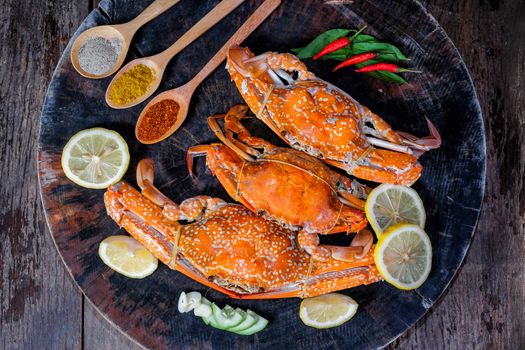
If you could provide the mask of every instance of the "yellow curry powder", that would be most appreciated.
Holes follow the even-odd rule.
[[[143,64],[138,64],[133,67],[124,73],[112,84],[108,97],[114,103],[118,105],[124,105],[137,99],[146,93],[150,85],[155,79],[155,72],[149,67]]]

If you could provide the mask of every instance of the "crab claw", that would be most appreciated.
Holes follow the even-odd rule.
[[[359,231],[352,241],[350,247],[344,247],[328,245],[323,246],[327,248],[331,251],[331,257],[337,260],[350,262],[359,259],[363,258],[368,253],[372,246],[373,242],[373,235],[368,229],[364,229]]]
[[[414,155],[418,157],[427,151],[441,147],[441,137],[437,129],[433,123],[429,119],[425,117],[428,127],[430,131],[430,135],[422,138],[418,138],[413,135],[407,133],[401,132],[397,133],[404,138],[403,143],[408,146],[412,149]]]
[[[245,78],[258,79],[262,79],[269,83],[281,87],[295,83],[298,80],[305,80],[314,79],[315,77],[300,60],[290,54],[281,54],[273,52],[267,52],[254,57],[253,53],[248,49],[234,46],[229,49],[227,57],[233,68],[235,70]],[[292,72],[296,72],[298,76],[294,80]]]
[[[228,51],[227,56],[229,60],[232,64],[235,69],[243,76],[252,78],[256,78],[268,70],[268,66],[266,62],[266,59],[264,54],[254,57],[252,53],[248,50],[246,48],[242,48],[238,46],[232,46]]]
[[[147,158],[140,160],[137,167],[136,174],[137,182],[142,191],[142,195],[150,200],[157,205],[161,207],[168,205],[172,205],[176,206],[176,204],[169,199],[160,192],[154,185],[154,163],[152,159]]]

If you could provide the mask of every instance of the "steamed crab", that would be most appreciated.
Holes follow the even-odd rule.
[[[248,49],[235,46],[228,51],[227,69],[242,96],[254,114],[267,125],[286,142],[294,148],[308,153],[359,178],[376,182],[409,185],[413,184],[421,176],[422,166],[416,159],[424,152],[440,146],[441,141],[438,131],[431,122],[426,119],[432,135],[419,139],[409,134],[393,131],[388,123],[340,89],[316,77],[295,55],[269,52],[256,56]]]
[[[235,298],[260,299],[294,297],[309,297],[375,282],[381,279],[374,265],[372,249],[353,243],[353,248],[360,253],[352,261],[342,262],[331,258],[324,262],[316,261],[299,248],[291,231],[253,213],[241,205],[227,203],[221,199],[202,196],[187,199],[178,205],[162,194],[153,184],[153,161],[143,159],[137,167],[137,181],[142,190],[142,194],[123,181],[109,187],[104,197],[107,212],[116,223],[127,231],[161,261],[196,281]],[[371,233],[363,230],[358,241],[367,241]],[[184,226],[179,220],[188,221]]]
[[[193,165],[193,157],[197,155],[206,155],[207,165],[231,197],[243,204],[253,212],[272,220],[289,229],[298,231],[298,244],[317,260],[328,261],[331,257],[341,260],[354,260],[355,249],[348,247],[321,245],[318,234],[329,234],[341,232],[358,232],[366,227],[367,221],[363,210],[367,189],[366,187],[330,169],[316,158],[296,150],[278,147],[260,138],[252,136],[240,122],[248,110],[245,105],[237,105],[230,109],[226,115],[219,115],[208,118],[208,123],[222,143],[195,146],[188,149],[187,162],[191,174]],[[217,122],[224,118],[224,134]],[[370,235],[370,241],[358,243],[368,247],[373,243]]]

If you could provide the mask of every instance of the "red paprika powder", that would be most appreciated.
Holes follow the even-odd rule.
[[[142,141],[154,141],[160,138],[167,133],[170,128],[175,124],[180,107],[179,107],[178,103],[170,99],[165,99],[152,105],[146,112],[137,128],[137,138]]]

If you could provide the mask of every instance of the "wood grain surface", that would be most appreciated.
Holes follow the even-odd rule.
[[[43,99],[57,60],[67,44],[72,33],[88,12],[88,3],[81,5],[65,1],[56,2],[7,0],[2,2],[0,14],[0,92],[0,173],[3,180],[0,189],[0,228],[0,349],[53,349],[80,348],[82,343],[82,298],[68,275],[48,233],[39,196],[36,167],[36,144],[39,127],[39,116]]]
[[[427,7],[445,29],[461,53],[475,83],[485,121],[488,159],[486,189],[483,207],[475,236],[465,264],[440,304],[435,307],[426,318],[392,344],[392,348],[413,349],[525,349],[525,151],[523,126],[525,121],[525,46],[519,43],[525,43],[525,1],[485,1],[426,1]]]
[[[434,349],[517,349],[525,347],[524,318],[524,215],[525,206],[523,126],[523,53],[525,4],[521,1],[466,1],[462,2],[433,0],[424,3],[443,26],[462,54],[476,84],[487,128],[488,166],[487,190],[477,234],[466,262],[447,294],[417,326],[394,342],[389,348]],[[3,179],[0,216],[2,223],[0,250],[0,346],[7,349],[62,348],[111,349],[139,348],[100,317],[73,286],[53,246],[44,221],[38,196],[35,166],[35,153],[38,119],[44,93],[52,71],[67,41],[93,4],[79,1],[73,5],[63,1],[46,2],[33,0],[21,3],[7,0],[0,16],[0,35],[6,44],[0,47],[0,65],[1,136],[0,149],[3,161],[0,167]]]

